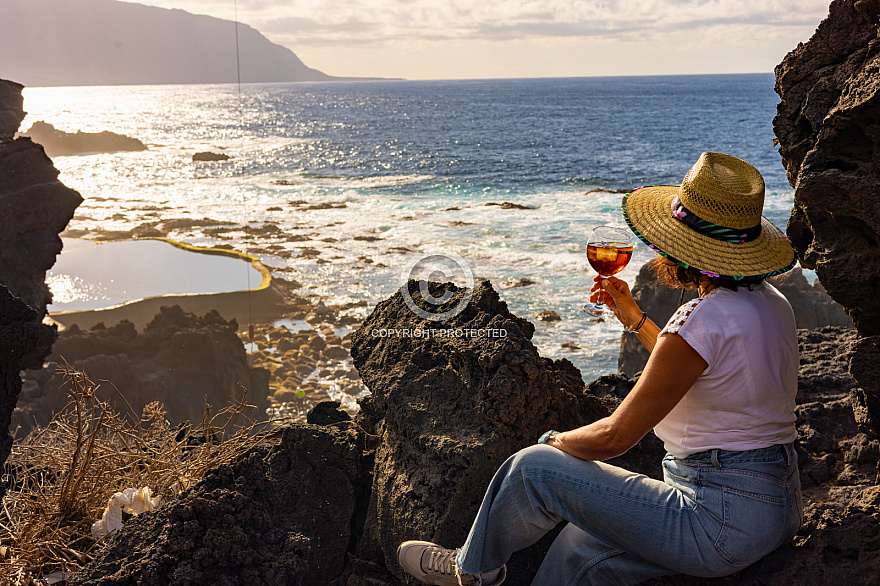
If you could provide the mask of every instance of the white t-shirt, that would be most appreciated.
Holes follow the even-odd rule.
[[[794,441],[797,437],[794,412],[799,360],[795,319],[790,304],[772,285],[761,283],[749,291],[744,286],[736,292],[718,287],[702,298],[697,298],[681,306],[661,331],[661,335],[665,333],[677,333],[709,364],[684,397],[654,429],[670,454],[679,457],[714,448],[736,451],[754,449]]]

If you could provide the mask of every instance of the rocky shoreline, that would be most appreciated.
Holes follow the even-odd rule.
[[[88,374],[92,379],[106,382],[99,390],[99,397],[127,413],[140,414],[151,401],[162,402],[170,425],[200,420],[205,407],[221,408],[239,402],[246,388],[246,402],[256,408],[252,417],[304,422],[307,411],[322,401],[336,400],[350,415],[358,411],[356,400],[367,392],[349,352],[353,332],[348,324],[354,319],[344,313],[349,308],[312,304],[302,297],[283,303],[268,323],[255,323],[252,342],[246,325],[222,317],[216,310],[200,316],[175,305],[162,308],[143,329],[126,320],[108,326],[101,322],[86,330],[74,324],[62,331],[40,369],[23,371],[23,387],[10,422],[15,436],[21,439],[36,427],[43,427],[68,404],[67,380],[59,368],[67,364]],[[287,325],[272,325],[284,315]]]
[[[43,147],[47,156],[51,157],[91,153],[147,150],[147,146],[138,139],[106,131],[95,133],[88,133],[80,131],[70,133],[57,129],[51,124],[41,121],[35,121],[27,132],[21,134],[20,136],[29,138]]]
[[[167,307],[142,332],[125,322],[84,330],[72,327],[56,341],[56,329],[42,324],[49,295],[43,280],[61,246],[59,237],[82,199],[57,181],[58,173],[39,145],[13,135],[23,117],[20,85],[0,81],[0,200],[9,206],[0,261],[0,380],[0,424],[8,425],[18,401],[17,421],[23,429],[31,418],[39,423],[64,400],[63,383],[48,369],[28,374],[22,391],[21,369],[39,367],[50,351],[94,376],[123,385],[135,419],[150,401],[163,400],[176,422],[196,418],[205,397],[216,405],[239,399],[244,385],[254,406],[291,419],[235,462],[208,471],[203,479],[157,510],[135,516],[97,546],[93,559],[66,584],[122,585],[281,584],[373,586],[412,584],[396,563],[395,548],[404,539],[429,539],[452,547],[462,543],[493,471],[510,453],[533,443],[545,429],[569,429],[610,414],[635,383],[627,374],[608,374],[586,385],[570,361],[542,358],[532,341],[536,326],[511,312],[488,280],[467,291],[447,282],[426,285],[433,296],[448,294],[447,308],[470,296],[462,312],[444,322],[444,329],[493,334],[425,337],[401,334],[437,327],[412,311],[400,290],[364,317],[362,306],[333,306],[298,295],[293,281],[281,292],[286,318],[309,324],[300,330],[258,324],[250,358],[237,324],[214,313],[198,316]],[[833,0],[829,16],[811,40],[790,53],[776,71],[781,102],[774,126],[796,200],[788,230],[803,266],[815,269],[828,295],[794,272],[777,284],[796,300],[801,358],[796,415],[805,510],[803,526],[793,541],[736,575],[711,581],[672,575],[652,584],[874,584],[880,574],[880,307],[876,293],[880,270],[880,198],[874,153],[880,152],[880,73],[880,7],[875,0]],[[149,204],[133,212],[152,218],[133,229],[113,231],[91,226],[87,234],[108,239],[202,233],[234,240],[243,229],[208,220],[163,217],[165,210]],[[651,433],[614,464],[657,477],[663,450]],[[554,533],[510,559],[508,585],[529,584]],[[678,303],[642,274],[635,295],[658,322]],[[631,340],[622,340],[621,370],[634,377],[640,368]],[[417,282],[404,289],[417,306],[428,309]],[[303,247],[300,257],[325,264],[318,251]],[[269,238],[284,236],[273,223],[257,229]],[[265,244],[267,254],[292,254],[279,245]],[[8,455],[13,439],[0,441],[0,461]],[[307,209],[306,203],[293,201],[290,209]],[[108,202],[93,202],[97,213]]]
[[[322,403],[310,413],[308,423],[282,427],[272,446],[259,448],[233,465],[220,467],[165,508],[135,518],[102,545],[95,561],[69,583],[74,584],[190,584],[221,583],[395,585],[410,584],[397,565],[394,551],[401,540],[423,537],[453,546],[462,543],[490,476],[507,455],[532,443],[545,428],[567,429],[609,414],[635,382],[622,375],[608,375],[584,387],[577,370],[564,360],[552,361],[542,358],[531,343],[532,324],[511,314],[488,281],[474,289],[470,304],[450,325],[463,330],[505,330],[503,339],[376,337],[376,328],[411,330],[430,326],[411,312],[399,293],[380,304],[351,339],[355,363],[372,394],[360,400],[361,411],[352,419],[334,403]],[[867,583],[879,568],[875,548],[880,536],[880,487],[876,484],[880,443],[859,432],[852,417],[850,399],[855,384],[847,372],[845,345],[856,337],[854,328],[829,327],[799,331],[801,359],[797,413],[806,520],[794,542],[736,576],[715,580],[718,584],[789,584]],[[615,463],[657,477],[663,450],[652,433]],[[549,538],[515,555],[510,564],[510,584],[528,584],[549,544]],[[464,292],[451,284],[431,284],[434,296],[449,291],[453,305]],[[656,584],[695,584],[708,582],[681,576],[656,580]],[[417,286],[411,282],[410,293],[421,304]]]

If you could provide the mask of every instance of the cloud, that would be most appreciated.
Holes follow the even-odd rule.
[[[341,22],[320,23],[311,18],[299,17],[285,17],[264,21],[259,29],[262,33],[270,35],[274,33],[289,34],[304,33],[325,34],[323,33],[369,34],[375,31],[376,27],[373,23],[365,22],[356,18],[350,18]]]
[[[671,31],[691,30],[696,34],[718,33],[718,28],[746,27],[754,34],[776,35],[779,30],[815,26],[827,13],[829,0],[699,0],[333,0],[237,0],[239,19],[275,39],[293,43],[336,45],[347,44],[386,44],[404,41],[447,40],[480,40],[498,42],[547,38],[640,39],[657,38]],[[140,0],[150,4],[231,18],[229,3],[210,0]]]

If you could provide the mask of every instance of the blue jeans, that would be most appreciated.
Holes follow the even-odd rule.
[[[681,573],[710,578],[736,573],[790,540],[800,527],[803,515],[796,453],[791,444],[745,451],[709,450],[681,459],[668,455],[663,460],[664,482],[600,462],[582,460],[545,445],[533,445],[513,455],[502,465],[491,482],[468,537],[456,560],[461,570],[473,574],[494,570],[505,564],[512,553],[533,544],[562,521],[569,522],[553,543],[531,585],[535,586],[616,585],[634,584],[656,576]]]

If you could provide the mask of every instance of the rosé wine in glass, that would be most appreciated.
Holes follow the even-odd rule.
[[[586,252],[589,264],[595,269],[600,276],[606,277],[616,274],[626,267],[633,254],[634,242],[633,235],[624,230],[606,226],[598,226],[593,229],[586,248]],[[598,317],[613,315],[601,301],[596,303],[589,303],[584,306],[584,311],[593,316]],[[604,295],[600,292],[600,299]]]

